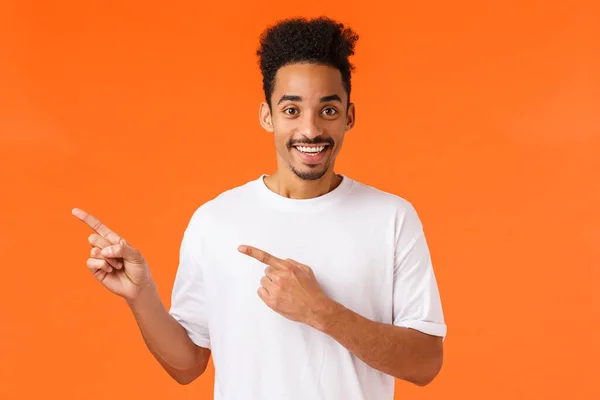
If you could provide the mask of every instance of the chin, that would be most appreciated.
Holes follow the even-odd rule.
[[[294,174],[301,179],[311,181],[317,180],[323,177],[327,171],[327,168],[313,168],[315,169],[304,167],[301,169],[297,169],[292,166],[291,169]]]

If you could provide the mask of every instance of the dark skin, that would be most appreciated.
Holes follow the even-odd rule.
[[[278,70],[271,108],[264,102],[260,108],[260,122],[266,130],[273,133],[277,155],[277,172],[265,178],[266,185],[276,193],[291,198],[313,198],[329,192],[339,185],[341,178],[333,172],[335,160],[341,149],[345,133],[353,127],[355,119],[354,105],[348,102],[339,71],[330,67],[296,63]],[[370,366],[395,377],[420,385],[428,384],[437,374],[442,364],[442,338],[430,336],[414,330],[376,322],[362,317],[329,298],[322,290],[310,267],[290,259],[283,260],[275,257],[262,250],[241,245],[239,251],[264,263],[266,267],[257,294],[270,308],[289,319],[306,324],[329,335]],[[93,216],[80,209],[74,209],[72,214],[96,232],[87,239],[91,247],[87,265],[97,280],[111,292],[124,298],[134,314],[148,348],[167,372],[181,384],[189,384],[206,370],[211,350],[196,345],[192,342],[183,328],[167,311],[162,303],[148,266],[140,252]],[[330,145],[319,160],[306,163],[292,146],[299,142]]]
[[[211,354],[210,350],[194,344],[183,327],[168,313],[162,302],[146,261],[140,252],[118,234],[109,228],[94,216],[81,209],[73,209],[72,214],[95,232],[88,237],[88,242],[91,247],[90,256],[87,261],[87,266],[96,279],[112,293],[125,299],[135,317],[147,347],[166,372],[181,384],[189,384],[205,371]]]
[[[260,106],[260,122],[264,129],[273,134],[277,159],[277,169],[275,173],[265,178],[265,183],[271,190],[285,197],[301,199],[317,197],[330,191],[339,185],[341,178],[334,173],[335,160],[341,149],[345,133],[354,127],[355,120],[355,108],[353,103],[348,104],[348,97],[343,86],[339,70],[326,66],[303,63],[290,65],[280,68],[276,76],[274,90],[271,97],[271,109],[265,101]],[[329,144],[323,161],[315,165],[308,165],[302,162],[296,149],[287,145],[309,141],[324,144]],[[309,174],[320,178],[311,180],[299,178],[298,174],[304,175]]]
[[[306,64],[295,64],[280,69],[276,77],[275,89],[272,95],[272,109],[264,102],[260,109],[260,118],[262,126],[274,135],[278,166],[274,174],[265,178],[266,185],[275,192],[289,198],[311,198],[325,194],[338,186],[341,180],[333,171],[335,160],[341,149],[345,133],[355,124],[355,106],[348,101],[339,71],[331,67]],[[306,324],[329,335],[363,361],[372,367],[397,378],[422,386],[431,382],[440,371],[443,361],[443,351],[442,338],[426,334],[416,330],[373,321],[363,317],[329,298],[320,287],[311,268],[294,260],[278,258],[261,249],[241,244],[238,250],[242,253],[254,258],[266,265],[265,272],[257,292],[265,304],[288,319]],[[332,142],[325,157],[317,164],[306,165],[287,144],[297,141],[316,140],[320,143]],[[303,179],[307,174],[312,179]]]
[[[242,245],[237,249],[242,253],[254,258],[266,265],[265,274],[261,279],[257,294],[268,307],[288,319],[308,325],[330,336],[367,364],[374,368],[397,378],[422,386],[429,384],[437,375],[442,366],[443,356],[442,338],[425,334],[416,330],[377,322],[367,319],[329,298],[320,287],[311,268],[292,259],[280,259],[262,250],[250,246]]]

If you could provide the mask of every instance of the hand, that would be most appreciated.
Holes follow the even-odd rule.
[[[314,327],[321,326],[323,318],[334,303],[323,291],[310,267],[290,259],[282,260],[262,250],[249,246],[244,245],[237,248],[240,252],[254,258],[267,266],[265,270],[265,274],[260,281],[261,285],[256,292],[267,306],[290,320],[301,322]]]
[[[88,241],[92,248],[87,262],[87,266],[97,279],[110,291],[130,301],[134,299],[144,287],[151,283],[151,278],[149,268],[139,251],[133,247],[124,239],[112,231],[93,216],[80,209],[73,209],[72,214],[93,229],[96,233],[89,236]]]

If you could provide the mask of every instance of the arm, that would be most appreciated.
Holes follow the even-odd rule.
[[[210,350],[196,345],[189,336],[185,328],[167,312],[162,303],[146,262],[139,251],[93,216],[80,209],[73,209],[72,214],[85,223],[97,233],[89,236],[88,241],[92,249],[86,264],[97,280],[111,292],[124,298],[132,311],[148,348],[168,374],[182,384],[190,383],[205,371],[210,355]]]
[[[364,362],[374,368],[398,378],[423,386],[432,381],[441,369],[443,356],[442,342],[446,332],[439,293],[425,236],[416,213],[412,210],[403,221],[403,234],[399,235],[396,246],[393,278],[393,297],[391,307],[391,324],[380,323],[368,319],[342,306],[324,293],[310,267],[291,259],[282,260],[260,249],[245,245],[240,246],[239,251],[250,256],[267,265],[258,293],[261,298],[270,308],[291,320],[304,323],[329,335]]]
[[[128,304],[133,313],[147,347],[166,372],[180,384],[189,384],[201,375],[206,369],[211,353],[209,349],[198,346],[194,344],[181,324],[174,319],[166,310],[158,294],[155,283],[151,281],[134,300],[129,300]]]
[[[367,364],[376,369],[400,379],[422,386],[427,385],[436,377],[441,368],[443,360],[443,352],[442,337],[432,336],[413,329],[375,322],[362,316],[333,301],[323,310],[325,310],[311,325],[315,328],[329,335]]]

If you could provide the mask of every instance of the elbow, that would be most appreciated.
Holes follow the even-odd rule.
[[[188,385],[192,383],[204,373],[206,369],[206,365],[198,365],[192,368],[186,370],[171,368],[166,368],[167,373],[180,385]]]
[[[427,368],[423,368],[420,375],[413,378],[412,383],[418,386],[423,387],[429,385],[438,375],[442,367],[443,363],[443,357],[441,353],[440,355],[436,357],[428,363]]]
[[[434,380],[437,375],[437,374],[433,375],[425,375],[413,380],[412,383],[416,385],[416,386],[423,387],[428,385]]]
[[[202,348],[198,348],[197,353],[196,361],[194,365],[188,368],[176,368],[163,363],[163,366],[168,374],[178,383],[181,385],[189,385],[202,375],[206,371],[210,355],[210,351]]]
[[[188,385],[195,381],[195,380],[199,377],[189,373],[181,373],[177,374],[173,374],[172,377],[178,384],[183,385]]]
[[[181,379],[175,378],[176,382],[181,385],[183,386],[191,384],[193,381],[194,383],[195,378],[189,379]]]
[[[203,371],[202,372],[194,371],[185,371],[187,372],[170,373],[171,376],[178,384],[183,385],[188,385],[195,381],[202,373]]]

